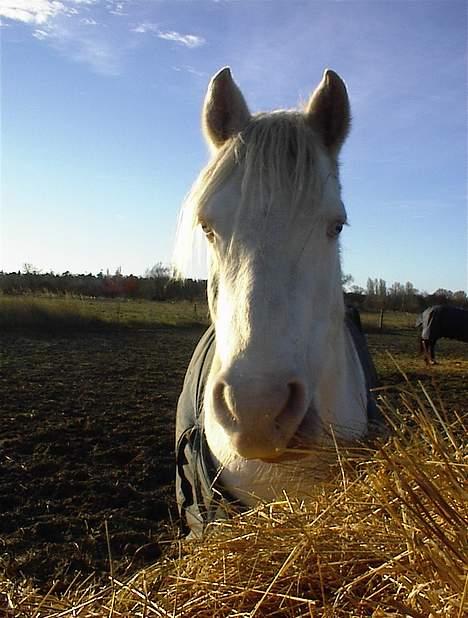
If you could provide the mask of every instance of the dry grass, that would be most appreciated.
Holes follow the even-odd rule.
[[[79,331],[96,328],[102,328],[105,324],[100,317],[88,311],[84,303],[80,303],[70,298],[62,298],[55,300],[45,298],[21,297],[12,297],[0,296],[0,331],[6,331],[32,329],[43,333],[70,331]]]
[[[109,299],[94,299],[75,297],[70,295],[60,296],[9,296],[0,294],[0,331],[33,331],[44,334],[77,332],[89,330],[102,330],[109,326],[147,328],[162,326],[183,326],[204,325],[208,324],[208,313],[206,301],[191,302],[187,301],[164,302],[141,300]]]
[[[176,541],[165,559],[123,583],[112,578],[109,587],[97,589],[89,581],[71,585],[63,595],[38,596],[33,589],[4,580],[0,586],[0,616],[55,618],[69,616],[91,618],[168,616],[172,617],[335,616],[413,616],[465,616],[468,599],[467,581],[468,509],[466,478],[466,426],[456,411],[447,412],[439,402],[436,406],[423,388],[416,389],[406,384],[398,411],[382,398],[382,405],[394,430],[393,435],[375,450],[340,452],[334,479],[322,485],[308,503],[285,499],[215,524],[203,541]]]

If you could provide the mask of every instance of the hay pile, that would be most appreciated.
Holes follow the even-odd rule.
[[[163,616],[179,617],[328,616],[447,616],[462,617],[468,608],[468,506],[466,482],[466,427],[456,412],[446,413],[441,403],[436,407],[430,398],[409,391],[403,394],[398,414],[383,400],[395,433],[373,452],[340,452],[334,479],[317,488],[317,495],[307,503],[287,499],[259,507],[246,514],[213,525],[211,532],[204,541],[177,541],[165,559],[123,583],[113,579],[107,588],[95,589],[85,583],[71,587],[61,598],[53,593],[41,598],[32,590],[4,581],[0,590],[0,615],[20,617],[140,617]]]

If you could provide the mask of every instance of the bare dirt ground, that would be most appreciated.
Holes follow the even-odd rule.
[[[85,576],[94,571],[101,576],[110,571],[105,521],[107,526],[113,563],[120,572],[157,560],[162,548],[159,542],[171,518],[175,518],[173,435],[176,403],[190,356],[203,328],[178,328],[162,327],[155,329],[84,333],[78,336],[2,335],[0,341],[2,353],[0,386],[0,569],[14,579],[28,578],[44,588],[57,578],[65,587],[78,572]]]

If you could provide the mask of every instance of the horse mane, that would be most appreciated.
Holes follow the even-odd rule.
[[[235,170],[243,165],[239,217],[246,197],[258,196],[258,204],[266,204],[267,208],[274,202],[288,205],[292,215],[301,204],[310,204],[313,198],[318,176],[314,165],[318,156],[319,142],[313,129],[307,122],[303,112],[279,110],[274,112],[256,114],[242,132],[227,140],[224,145],[215,152],[212,158],[199,175],[182,205],[177,229],[174,256],[174,266],[178,276],[187,276],[193,258],[194,248],[198,247],[202,234],[195,231],[199,222],[198,217],[200,210],[221,187]]]

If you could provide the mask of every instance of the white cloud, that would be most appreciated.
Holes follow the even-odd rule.
[[[189,48],[193,48],[198,47],[206,43],[205,38],[190,34],[183,35],[175,31],[171,31],[165,32],[160,31],[157,35],[160,39],[171,41],[178,43]]]
[[[98,0],[4,0],[0,0],[0,16],[13,21],[18,21],[34,25],[43,25],[61,15],[76,15],[79,11],[72,5],[82,5],[86,7],[97,4]]]
[[[14,26],[14,22],[30,25],[30,33],[35,39],[51,46],[65,56],[75,61],[88,64],[95,72],[108,75],[119,75],[126,52],[137,44],[133,36],[129,42],[128,31],[129,26],[121,22],[124,11],[130,7],[128,0],[0,0],[0,16],[3,20],[2,26]],[[143,21],[132,28],[131,32],[142,34],[148,33],[155,37],[189,48],[195,48],[205,44],[205,39],[194,34],[162,30],[159,25],[150,21]],[[126,37],[116,36],[119,28],[125,28]],[[110,22],[106,24],[106,14]],[[116,19],[121,25],[117,26]]]
[[[176,31],[162,31],[157,24],[149,22],[143,22],[130,30],[133,32],[143,34],[150,33],[154,34],[160,39],[174,42],[189,48],[194,48],[205,44],[207,42],[203,37],[191,34],[182,34]]]
[[[33,33],[33,36],[39,40],[43,40],[48,38],[50,35],[50,33],[44,30],[39,29],[35,29]]]
[[[189,65],[184,65],[182,66],[174,66],[172,67],[174,71],[179,72],[186,72],[190,74],[194,75],[198,77],[207,77],[207,73],[200,71]]]
[[[118,16],[124,16],[128,14],[125,10],[125,2],[123,1],[114,1],[110,0],[108,3],[107,8],[109,11],[109,13]]]
[[[81,18],[79,22],[85,25],[97,25],[98,23],[95,19],[91,18]]]
[[[64,4],[58,0],[1,0],[0,5],[0,16],[8,19],[36,25],[42,25],[52,18],[59,14],[68,12]]]
[[[75,61],[88,64],[95,72],[108,75],[115,75],[119,74],[122,53],[120,47],[115,44],[108,32],[98,28],[98,23],[89,11],[92,6],[98,4],[98,0],[0,0],[0,16],[12,21],[28,24],[32,27],[32,36],[38,40],[46,42],[62,54]]]
[[[54,26],[48,28],[50,44],[61,53],[75,61],[84,63],[90,66],[94,72],[106,75],[118,75],[120,72],[122,49],[117,47],[113,42],[100,33],[96,34],[95,27],[89,28],[88,24],[67,23],[65,24],[54,24]]]
[[[132,32],[143,34],[150,32],[153,33],[159,33],[159,29],[157,25],[157,24],[152,23],[148,22],[144,22],[131,29],[131,33]]]

